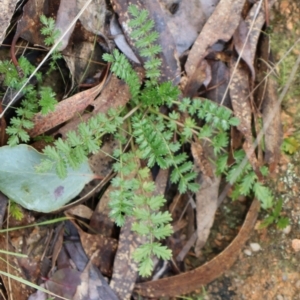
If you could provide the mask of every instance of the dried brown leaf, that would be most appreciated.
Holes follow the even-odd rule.
[[[211,13],[207,8],[214,8],[215,1],[206,0],[207,6],[202,5],[198,0],[183,0],[175,2],[168,0],[158,0],[161,5],[163,11],[163,15],[174,39],[176,46],[177,52],[180,57],[185,51],[189,49],[197,37],[208,17]]]
[[[100,234],[91,234],[84,232],[79,226],[75,225],[78,231],[80,238],[82,246],[87,256],[91,258],[96,250],[99,250],[98,255],[93,257],[92,262],[95,265],[100,268],[101,273],[110,277],[112,273],[112,267],[116,251],[118,247],[118,243],[116,239],[109,238]]]
[[[197,242],[195,247],[195,251],[196,255],[200,255],[200,250],[205,244],[208,238],[212,225],[213,225],[215,213],[219,205],[218,200],[218,195],[220,182],[221,178],[215,175],[215,166],[212,165],[209,160],[215,161],[216,158],[211,147],[206,146],[202,147],[199,141],[192,143],[192,153],[196,167],[200,169],[202,173],[199,181],[200,187],[199,191],[196,194],[197,225]]]
[[[212,180],[213,180],[214,176],[214,172],[211,164],[209,160],[210,154],[211,153],[213,153],[213,151],[209,152],[205,151],[201,145],[199,141],[195,142],[191,142],[191,151],[193,156],[196,169],[200,170],[202,173],[202,175]]]
[[[274,172],[277,165],[279,161],[281,153],[280,147],[283,139],[283,133],[280,115],[280,109],[278,109],[277,81],[272,77],[268,78],[266,93],[263,102],[262,110],[263,114],[263,120],[271,120],[268,127],[264,129],[265,137],[264,135],[265,147],[265,160],[269,167],[270,173]]]
[[[229,80],[229,71],[228,67],[224,62],[219,60],[220,61],[211,61],[209,62],[211,67],[212,78],[208,87],[208,89],[205,94],[205,97],[215,102],[220,104],[223,98],[225,92],[227,88]],[[229,94],[227,93],[223,103],[224,106],[231,108],[231,103]]]
[[[199,82],[196,70],[200,66],[201,62],[209,52],[211,47],[220,40],[227,41],[231,38],[239,23],[241,16],[241,12],[245,2],[245,0],[221,0],[212,14],[204,26],[193,46],[189,54],[187,61],[185,65],[185,69],[189,78],[188,82],[185,88],[184,94],[190,96],[195,95],[202,82]]]
[[[258,171],[258,164],[257,159],[255,155],[253,143],[252,126],[251,122],[252,120],[252,112],[249,95],[250,91],[249,76],[248,70],[240,63],[236,68],[236,63],[233,58],[231,66],[231,75],[232,79],[230,89],[230,93],[232,105],[235,116],[239,118],[240,122],[237,127],[239,131],[244,135],[245,141],[243,147],[250,162],[254,170]]]

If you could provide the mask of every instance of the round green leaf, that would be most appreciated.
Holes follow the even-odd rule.
[[[80,193],[86,183],[92,180],[94,176],[87,162],[82,164],[78,170],[68,169],[68,176],[64,179],[60,179],[56,174],[54,168],[51,172],[43,173],[37,173],[34,168],[46,157],[28,145],[19,145],[14,147],[5,146],[0,148],[0,155],[1,159],[0,170],[0,189],[6,196],[27,209],[46,213],[57,210],[67,203]]]

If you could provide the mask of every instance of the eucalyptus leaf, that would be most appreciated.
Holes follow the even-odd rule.
[[[64,179],[60,179],[56,174],[54,167],[50,172],[44,173],[37,173],[35,167],[46,157],[33,148],[24,144],[13,147],[5,146],[0,148],[1,165],[0,166],[0,189],[6,196],[27,209],[46,213],[57,210],[67,203],[80,193],[84,186],[95,177],[87,162],[83,163],[78,170],[68,169],[68,176]]]

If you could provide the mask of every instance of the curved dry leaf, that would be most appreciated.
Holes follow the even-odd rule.
[[[150,281],[136,284],[135,290],[139,295],[152,298],[169,297],[181,295],[193,292],[198,289],[209,283],[221,275],[230,268],[237,258],[243,246],[249,238],[251,232],[255,225],[260,205],[258,201],[254,199],[245,219],[244,223],[235,239],[231,243],[222,253],[203,265],[193,270],[171,277],[161,279],[154,281]]]
[[[94,108],[92,114],[94,115],[100,113],[100,112],[105,113],[111,108],[115,108],[123,106],[129,101],[131,97],[128,85],[123,81],[119,79],[114,75],[112,75],[109,81],[102,92],[95,100],[92,104]]]
[[[233,37],[234,41],[235,48],[239,54],[247,64],[251,72],[253,82],[255,78],[254,62],[256,51],[257,45],[262,28],[265,22],[265,5],[261,5],[262,1],[258,1],[253,5],[248,14],[245,20],[241,19],[240,23]],[[274,0],[268,0],[269,10],[274,3]],[[249,35],[249,30],[251,31]]]
[[[121,28],[116,18],[115,14],[114,14],[110,22],[110,32],[111,34],[114,38],[115,43],[125,56],[134,62],[138,64],[141,64],[139,60],[136,56],[126,40]]]
[[[29,135],[33,137],[37,136],[69,120],[74,117],[77,113],[81,113],[85,108],[93,102],[95,98],[103,88],[104,82],[88,90],[81,92],[70,97],[60,102],[55,106],[55,111],[51,112],[46,115],[39,113],[34,116],[33,120],[34,124],[34,128],[28,131]]]
[[[217,6],[213,13],[204,26],[202,30],[190,51],[187,61],[185,65],[185,69],[189,78],[193,74],[201,60],[207,55],[210,47],[214,44],[220,40],[227,41],[231,38],[233,34],[239,23],[241,16],[241,12],[245,2],[245,0],[221,0]]]

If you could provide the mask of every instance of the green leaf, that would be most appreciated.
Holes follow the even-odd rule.
[[[257,182],[257,183],[254,184],[254,191],[255,195],[259,201],[260,201],[263,208],[266,209],[272,207],[273,203],[273,197],[271,193],[270,189]]]
[[[41,163],[45,156],[41,154],[31,147],[26,145],[20,145],[13,147],[5,146],[0,148],[0,155],[3,160],[0,166],[0,189],[6,196],[27,209],[46,213],[57,210],[77,196],[86,184],[94,178],[93,173],[87,163],[83,164],[78,171],[73,171],[68,169],[68,176],[63,180],[58,177],[53,169],[47,173],[37,173],[34,167]]]
[[[275,221],[275,220],[274,216],[270,216],[266,218],[261,222],[260,227],[261,228],[265,228],[274,223]]]
[[[140,246],[134,251],[133,256],[134,260],[137,262],[139,262],[151,256],[152,252],[152,247],[149,243]]]
[[[157,210],[161,207],[163,206],[166,201],[166,199],[162,196],[164,195],[156,195],[158,196],[154,196],[147,198],[147,203],[150,207],[151,210]]]
[[[229,120],[229,124],[232,126],[238,126],[240,124],[240,120],[236,117],[234,117]]]
[[[171,222],[172,220],[171,214],[167,211],[163,212],[160,212],[151,214],[151,220],[155,225],[158,224],[165,224]]]
[[[272,214],[274,217],[274,218],[278,218],[280,215],[282,209],[283,201],[282,199],[279,199],[276,203],[274,208]]]
[[[146,277],[150,276],[153,270],[153,262],[151,258],[149,256],[142,261],[140,262],[138,270],[139,270],[139,274],[144,277]]]
[[[265,176],[265,177],[269,175],[269,170],[267,166],[263,166],[259,168],[261,169],[260,170],[263,176]]]
[[[254,183],[257,179],[257,177],[254,171],[253,171],[251,172],[250,172],[243,177],[241,182],[240,185],[240,193],[243,195],[247,195],[249,194]]]
[[[222,155],[221,155],[217,157],[216,165],[217,169],[216,170],[216,174],[219,176],[223,173],[228,169],[228,155],[227,153]]]
[[[207,124],[205,124],[201,129],[201,130],[198,135],[199,140],[200,139],[208,137],[206,138],[208,138],[212,136],[213,130],[212,132],[212,127]]]
[[[287,227],[289,224],[290,223],[289,218],[285,217],[281,217],[281,219],[280,217],[277,223],[277,227],[280,229],[283,229]]]
[[[156,239],[161,240],[159,239],[163,239],[169,236],[173,233],[173,229],[171,225],[169,224],[168,224],[164,226],[158,226],[160,227],[153,228],[152,233]]]
[[[282,144],[281,149],[285,152],[289,154],[293,154],[299,150],[300,146],[300,144],[298,140],[293,137],[289,137],[284,139]]]
[[[159,258],[164,259],[162,260],[167,260],[171,259],[172,255],[172,251],[165,246],[163,246],[159,243],[153,243],[152,246],[152,250],[154,254],[155,255]]]

